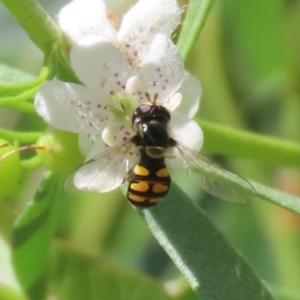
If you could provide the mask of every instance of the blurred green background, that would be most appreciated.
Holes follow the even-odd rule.
[[[188,70],[200,79],[204,90],[198,117],[216,123],[299,142],[300,134],[300,0],[224,0],[216,1],[203,31],[187,65]],[[69,195],[62,191],[57,191],[64,204],[63,217],[59,227],[55,243],[69,246],[85,253],[100,253],[106,260],[134,270],[144,271],[154,278],[169,280],[182,277],[152,236],[146,225],[118,191],[107,194],[88,194],[80,196]],[[234,246],[240,250],[281,299],[300,299],[300,221],[299,217],[276,206],[260,201],[244,205],[222,202],[204,194],[182,173],[176,173],[174,177],[178,184],[192,196],[204,208]],[[33,75],[39,74],[43,58],[42,54],[29,39],[23,30],[0,4],[0,62]],[[245,177],[300,197],[300,170],[283,168],[267,165],[260,162],[242,160],[232,157],[224,157],[207,153],[204,148],[204,154]],[[7,240],[11,240],[11,230],[13,221],[33,192],[20,190],[18,200],[8,199],[0,203],[0,234]],[[41,130],[46,126],[38,118],[0,108],[0,127]],[[69,1],[45,1],[40,1],[50,15],[55,19],[59,9]],[[34,180],[34,175],[25,177],[23,186],[30,185]],[[53,273],[58,271],[53,266]],[[182,5],[187,3],[181,0]]]

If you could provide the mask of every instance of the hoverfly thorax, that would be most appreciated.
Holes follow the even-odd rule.
[[[147,155],[152,158],[160,158],[164,156],[165,151],[170,145],[170,139],[167,126],[170,120],[170,114],[164,106],[156,105],[151,103],[149,104],[142,104],[134,111],[132,119],[133,126],[137,129],[138,134],[140,138],[140,145]]]

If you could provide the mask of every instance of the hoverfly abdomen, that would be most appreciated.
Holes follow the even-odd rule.
[[[132,172],[128,188],[127,195],[128,200],[133,204],[142,208],[150,207],[156,205],[162,197],[163,198],[167,194],[169,189],[171,180],[167,169],[163,157],[159,158],[152,158],[145,154],[144,150],[141,150],[141,159],[139,163],[134,168]]]

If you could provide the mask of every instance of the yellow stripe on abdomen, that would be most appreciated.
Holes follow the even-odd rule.
[[[161,183],[155,183],[152,188],[152,191],[155,193],[159,194],[164,193],[168,190],[169,186]]]
[[[130,188],[135,191],[142,192],[146,192],[149,188],[149,184],[146,182],[140,181],[137,183],[132,183],[130,184]]]
[[[167,168],[163,168],[161,169],[156,172],[156,176],[159,177],[167,177],[169,176],[169,172],[168,172]]]
[[[135,175],[146,176],[148,176],[150,173],[148,169],[142,166],[138,165],[136,166],[135,167],[133,171]]]

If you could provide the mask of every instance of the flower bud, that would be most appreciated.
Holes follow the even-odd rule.
[[[6,141],[0,138],[0,200],[6,197],[13,195],[17,188],[20,179],[21,171],[20,157],[18,152],[12,154],[5,157],[11,151],[15,150],[14,146],[13,146]]]
[[[61,131],[52,128],[48,128],[45,132],[39,139],[37,142],[37,146],[46,148],[42,150],[37,150],[38,155],[46,167],[54,173],[62,173],[67,174],[73,172],[83,163],[84,159],[82,155],[79,150],[78,143],[78,135],[73,133]]]

